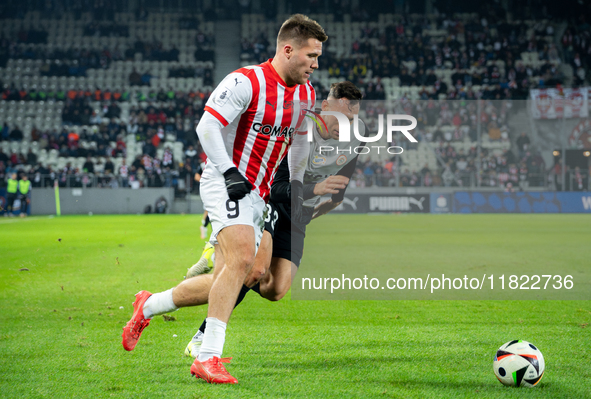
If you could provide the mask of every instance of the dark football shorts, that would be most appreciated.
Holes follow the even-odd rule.
[[[265,225],[264,229],[270,233],[273,238],[273,249],[272,256],[289,260],[299,267],[303,253],[305,233],[296,229],[292,229],[291,217],[283,206],[274,203],[270,201],[267,205],[267,216],[265,220]]]

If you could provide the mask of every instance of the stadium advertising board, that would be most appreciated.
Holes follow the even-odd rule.
[[[360,194],[358,195],[345,195],[342,204],[337,207],[333,212],[346,213],[370,213],[374,212],[395,213],[428,213],[430,210],[430,198],[429,194],[415,195],[395,194],[397,195],[378,195]]]
[[[448,193],[430,193],[430,209],[431,213],[449,213],[453,212],[453,208],[452,195]]]
[[[473,192],[456,192],[454,195],[454,208],[456,213],[591,213],[591,194],[587,192],[520,192],[516,193],[496,192],[491,193]]]

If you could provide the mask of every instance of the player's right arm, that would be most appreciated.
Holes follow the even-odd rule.
[[[312,188],[313,192],[313,196],[323,196],[329,194],[339,194],[340,190],[344,190],[347,186],[349,182],[349,178],[345,176],[339,175],[333,175],[335,176],[330,176],[326,179],[320,182],[314,184]]]
[[[342,196],[339,195],[344,192],[349,182],[349,177],[337,174],[329,177],[321,182],[315,184],[313,194],[322,196],[328,194],[332,194],[332,198],[325,201],[316,206],[312,218],[313,219],[326,214],[342,203]],[[336,200],[334,199],[338,196],[340,199]]]
[[[219,84],[210,97],[205,106],[205,112],[196,129],[202,147],[208,158],[208,163],[217,169],[224,176],[230,200],[237,200],[242,198],[252,189],[252,185],[238,170],[231,159],[223,139],[222,129],[234,121],[240,115],[246,111],[253,97],[253,90],[249,79],[241,73],[234,73],[230,74]]]
[[[312,219],[314,219],[327,213],[342,203],[346,189],[355,170],[359,155],[358,155],[349,162],[334,175],[314,185],[313,190],[313,195],[319,195],[332,194],[331,198],[316,206]],[[365,124],[361,124],[361,135],[366,136]],[[360,145],[364,147],[366,143],[362,141]]]

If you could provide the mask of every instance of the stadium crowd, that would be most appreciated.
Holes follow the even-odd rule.
[[[94,183],[100,186],[113,185],[112,178],[118,175],[122,177],[118,184],[126,185],[135,180],[140,181],[142,186],[173,186],[178,180],[192,174],[203,160],[203,155],[193,129],[203,112],[208,93],[188,93],[169,91],[151,92],[148,99],[142,98],[145,107],[130,106],[127,120],[121,119],[121,109],[116,101],[107,101],[104,96],[119,97],[117,93],[74,91],[67,94],[62,117],[64,125],[61,131],[32,131],[31,140],[39,142],[39,149],[55,150],[63,157],[96,157],[106,159],[95,166],[89,158],[81,170],[67,164],[57,173],[60,184],[73,186],[91,184],[87,174],[107,174],[108,178],[100,178]],[[507,149],[500,155],[486,149],[482,149],[480,170],[477,166],[477,124],[482,123],[483,133],[492,142],[508,143],[509,138],[506,120],[511,105],[509,100],[485,102],[479,119],[475,102],[420,100],[411,101],[403,99],[397,105],[404,112],[417,117],[418,125],[413,134],[420,143],[428,143],[434,150],[441,166],[433,171],[426,165],[419,171],[410,171],[404,162],[404,157],[394,157],[382,163],[369,160],[360,163],[353,180],[355,186],[467,186],[476,185],[508,188],[526,185],[539,186],[544,184],[544,165],[540,156],[522,149],[517,157]],[[30,177],[34,186],[52,184],[53,179],[42,181],[39,175],[50,175],[56,171],[38,164],[36,155],[29,150],[28,154],[0,154],[0,162],[13,168],[23,165],[31,165]],[[109,158],[127,156],[127,140],[131,135],[136,146],[141,146],[143,155],[138,155],[132,165],[121,164],[117,171]],[[364,108],[369,131],[377,131],[376,120],[371,116],[386,112],[382,102],[366,102]],[[162,157],[157,156],[159,148],[164,148],[165,140],[182,142],[187,159],[174,159],[169,148],[165,148]],[[24,136],[18,127],[11,129],[5,124],[0,135],[3,140],[20,141]],[[468,151],[453,146],[467,140],[473,144]],[[96,113],[92,106],[94,99],[100,99],[101,108]],[[77,125],[82,127],[78,132],[71,128]],[[417,145],[408,145],[406,149],[414,149]]]
[[[367,160],[359,164],[353,179],[353,185],[357,187],[380,186],[426,187],[437,186],[474,186],[497,187],[510,190],[531,186],[536,187],[545,185],[545,165],[540,153],[531,149],[529,137],[524,133],[515,141],[519,151],[514,152],[508,149],[510,140],[507,122],[512,106],[511,100],[489,100],[482,103],[480,116],[476,102],[455,101],[417,100],[412,101],[404,98],[398,102],[393,110],[417,117],[417,125],[412,134],[418,141],[417,145],[401,140],[403,146],[408,150],[413,150],[422,145],[427,145],[429,150],[435,152],[439,167],[433,170],[426,164],[418,170],[411,170],[406,163],[407,157],[393,157],[383,162]],[[366,123],[369,131],[374,132],[379,130],[373,115],[385,114],[388,110],[384,108],[385,102],[365,102]],[[479,124],[482,136],[487,142],[505,144],[504,150],[494,151],[483,147],[479,156],[477,148]]]
[[[419,171],[411,171],[402,164],[396,163],[400,158],[393,157],[383,164],[369,160],[358,164],[351,183],[352,187],[390,186],[411,187],[434,187],[438,186],[453,187],[469,187],[478,184],[482,187],[496,187],[503,190],[512,191],[519,190],[526,187],[541,187],[545,185],[545,169],[544,160],[538,155],[527,152],[523,158],[519,159],[510,151],[506,149],[501,155],[496,155],[486,149],[482,149],[480,170],[481,174],[477,175],[477,150],[474,145],[467,153],[463,149],[457,150],[451,145],[440,142],[439,147],[435,150],[445,166],[436,170],[432,170],[426,165]],[[396,175],[399,169],[398,181]]]
[[[583,14],[578,19],[569,25],[562,37],[562,44],[564,51],[565,61],[573,67],[575,80],[574,83],[575,86],[583,86],[588,78],[587,72],[591,67],[591,24],[586,20]]]
[[[0,36],[0,67],[5,67],[9,59],[20,59],[43,60],[43,64],[40,69],[40,75],[45,76],[86,76],[87,69],[96,68],[107,69],[113,61],[133,61],[139,54],[143,60],[156,61],[179,61],[179,51],[174,45],[170,48],[164,48],[162,43],[158,40],[146,41],[137,38],[133,45],[123,49],[116,45],[112,48],[93,49],[71,48],[51,48],[47,46],[47,32],[27,30],[19,32],[11,37]],[[199,61],[214,61],[213,49],[214,41],[212,35],[207,35],[198,30],[194,40],[196,46],[195,59]],[[42,37],[31,42],[31,36],[39,36]],[[32,46],[31,43],[39,43]]]
[[[196,92],[189,93],[169,91],[150,92],[146,98],[140,93],[139,103],[147,106],[130,106],[127,119],[121,119],[121,109],[116,99],[123,102],[126,93],[111,92],[98,90],[94,92],[74,90],[66,94],[62,117],[64,125],[61,130],[43,131],[33,129],[30,140],[38,142],[38,150],[56,151],[64,158],[88,158],[82,168],[77,168],[69,163],[57,171],[38,163],[36,155],[29,150],[29,154],[4,154],[0,149],[0,172],[9,173],[23,165],[30,165],[29,174],[34,187],[53,185],[54,180],[65,186],[78,187],[84,185],[110,186],[119,185],[127,186],[135,180],[142,186],[178,186],[178,178],[185,179],[187,175],[192,176],[204,160],[194,132],[195,123],[203,113],[203,109],[208,93]],[[130,139],[143,149],[130,166],[124,160],[117,170],[110,158],[127,156],[127,144]],[[5,123],[1,132],[0,140],[23,141],[23,134],[18,127],[11,128]],[[180,142],[185,146],[185,159],[175,160],[170,148],[163,148],[165,141]],[[93,109],[96,100],[101,107],[98,112]],[[158,157],[158,149],[163,149],[162,156]],[[91,158],[100,158],[95,165]],[[72,129],[78,125],[82,129]],[[93,182],[94,174],[98,178]]]
[[[364,27],[346,54],[337,54],[328,40],[324,48],[320,68],[328,71],[330,77],[350,80],[365,89],[365,98],[381,99],[385,97],[383,85],[370,82],[370,77],[399,77],[400,86],[422,86],[421,98],[438,98],[442,93],[447,99],[480,97],[493,99],[516,98],[526,98],[531,87],[553,87],[563,82],[563,78],[556,65],[561,61],[556,45],[547,43],[543,38],[554,35],[553,22],[540,22],[534,28],[534,35],[527,37],[527,25],[491,20],[491,16],[474,17],[467,21],[442,15],[436,19],[404,17],[398,24],[389,24],[383,29]],[[274,48],[263,33],[250,40],[242,40],[242,58],[261,63],[269,58]],[[538,59],[546,62],[536,66],[519,61],[523,52],[535,53]],[[451,88],[436,75],[435,70],[453,70]],[[447,32],[440,40],[430,34],[434,30]],[[471,86],[488,86],[480,92],[471,91]]]

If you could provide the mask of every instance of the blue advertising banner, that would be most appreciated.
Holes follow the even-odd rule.
[[[454,211],[457,213],[591,213],[591,193],[585,192],[519,192],[515,193],[499,192],[456,192],[454,195]]]

